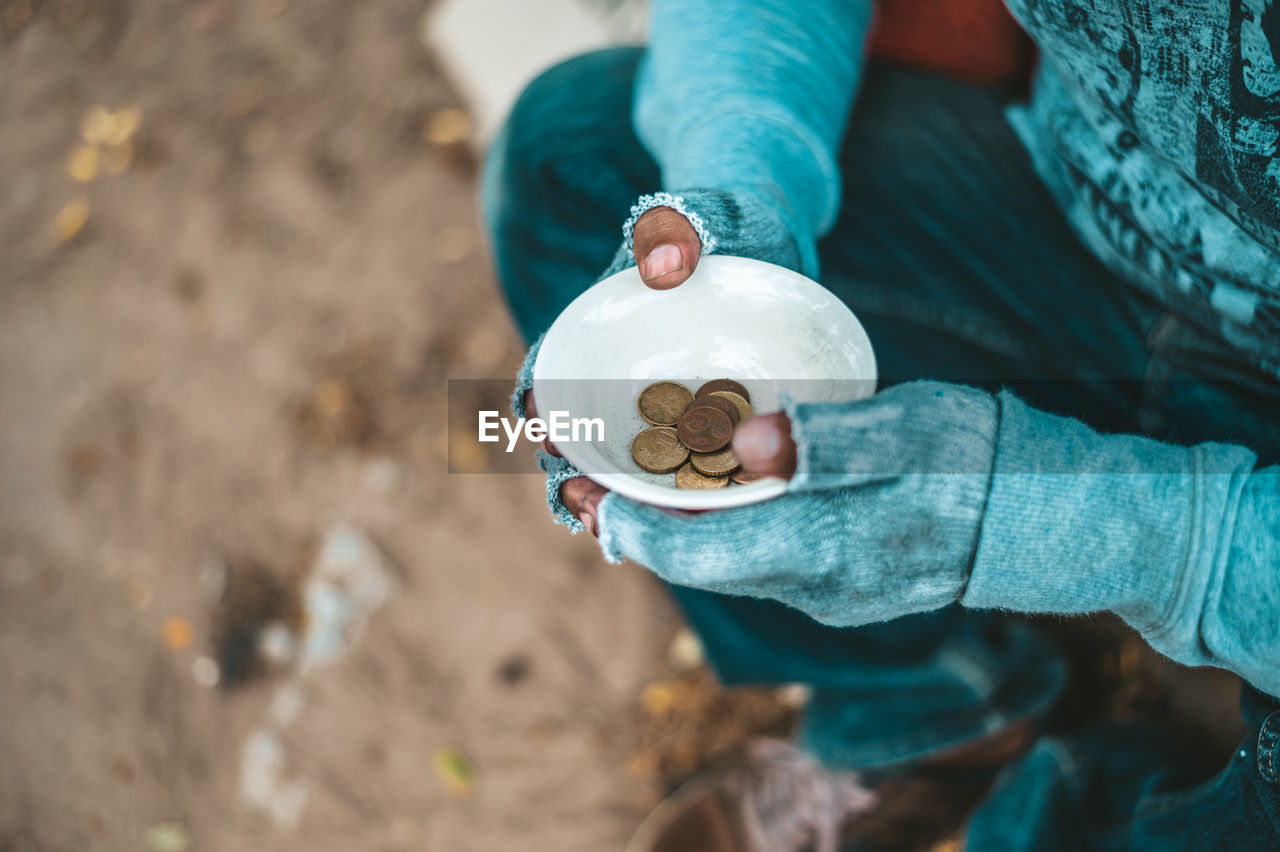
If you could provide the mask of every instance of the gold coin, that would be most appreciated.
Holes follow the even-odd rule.
[[[741,465],[730,447],[725,447],[724,449],[710,453],[690,453],[690,462],[697,471],[706,475],[719,477],[727,475],[736,470]]]
[[[719,409],[708,406],[698,405],[688,410],[681,415],[676,428],[680,441],[695,452],[709,453],[718,451],[730,444],[735,424],[730,416]]]
[[[665,426],[654,426],[646,429],[639,433],[633,441],[631,448],[633,459],[642,469],[654,473],[670,473],[688,460],[689,450],[680,443],[675,430]]]
[[[676,473],[675,479],[676,487],[681,489],[704,490],[717,489],[727,487],[729,481],[727,476],[707,476],[695,470],[691,463],[685,463]]]
[[[692,391],[680,384],[672,381],[660,381],[647,386],[641,393],[637,402],[638,410],[645,421],[657,426],[674,426],[693,397]]]
[[[741,420],[740,411],[734,403],[724,398],[709,394],[700,398],[696,397],[685,411],[701,406],[709,406],[717,409],[729,416],[732,423],[735,427]]]
[[[731,379],[713,379],[701,385],[695,394],[695,397],[702,397],[718,390],[723,390],[736,392],[749,401],[751,397],[749,391],[740,383]]]
[[[752,416],[753,410],[751,405],[748,400],[738,393],[731,391],[720,390],[711,392],[710,395],[725,399],[732,403],[737,409],[739,414],[739,422],[743,421]]]
[[[730,476],[731,481],[735,483],[744,485],[759,481],[768,477],[768,474],[752,473],[740,469],[733,472]]]

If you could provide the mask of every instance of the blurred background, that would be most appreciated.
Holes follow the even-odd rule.
[[[595,850],[619,848],[669,780],[753,730],[778,726],[788,711],[769,695],[718,693],[663,594],[639,567],[604,565],[593,541],[549,524],[539,476],[485,475],[477,458],[456,461],[478,475],[447,474],[446,379],[513,376],[523,352],[494,284],[476,211],[477,154],[527,77],[560,55],[637,34],[638,9],[586,2],[362,0],[3,0],[0,4],[0,717],[0,850]]]

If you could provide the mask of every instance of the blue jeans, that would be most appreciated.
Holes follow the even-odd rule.
[[[1003,118],[1000,95],[933,76],[874,67],[867,74],[842,153],[845,202],[840,220],[819,246],[823,283],[856,311],[874,343],[884,385],[925,377],[1014,390],[1032,405],[1083,419],[1097,428],[1203,440],[1228,437],[1212,431],[1214,422],[1263,455],[1280,455],[1280,443],[1267,446],[1268,410],[1229,380],[1212,387],[1231,396],[1231,424],[1206,416],[1222,405],[1183,392],[1178,354],[1209,342],[1103,268],[1074,238]],[[831,766],[889,770],[1024,719],[1042,716],[1063,688],[1066,667],[1054,646],[1018,617],[953,608],[854,629],[827,628],[780,604],[673,587],[672,593],[704,643],[711,663],[725,683],[807,683],[814,692],[800,733],[803,744]],[[636,196],[660,188],[660,172],[631,129],[631,99],[639,49],[617,49],[579,57],[545,72],[520,98],[488,161],[482,190],[500,280],[521,331],[532,340],[608,265],[620,241],[620,226]],[[1108,807],[1128,830],[1140,816],[1140,803],[1165,785],[1189,783],[1172,747],[1104,730],[1079,740],[1046,739],[1018,768],[1019,784],[1001,786],[974,822],[972,849],[1081,848],[1053,840],[1053,815],[1067,827],[1088,826],[1096,816],[1071,784],[1087,761],[1061,759],[1075,748],[1108,758],[1096,772],[1119,779]],[[1251,779],[1272,798],[1235,796],[1213,824],[1230,832],[1267,812],[1275,829],[1280,705],[1256,695],[1254,744],[1227,770],[1242,785]],[[1280,401],[1280,391],[1247,375],[1239,383],[1268,404]],[[1158,836],[1140,848],[1178,848],[1182,832],[1163,846]],[[1237,830],[1232,848],[1271,848],[1246,844]],[[1254,418],[1240,416],[1240,405],[1257,408]]]

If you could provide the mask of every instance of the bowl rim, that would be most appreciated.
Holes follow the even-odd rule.
[[[616,471],[583,474],[593,481],[629,499],[664,508],[701,510],[739,507],[765,501],[784,494],[787,489],[787,479],[769,478],[745,485],[711,490],[686,490],[650,482],[630,473]],[[783,272],[797,280],[797,286],[819,289],[825,298],[830,300],[832,310],[843,311],[865,342],[870,358],[870,374],[857,380],[878,384],[878,366],[870,339],[860,320],[846,304],[821,284],[794,270],[759,260],[726,255],[709,255],[701,258],[693,274],[719,267],[744,266]],[[563,333],[566,320],[584,300],[600,297],[597,288],[616,284],[620,279],[631,278],[641,286],[638,270],[631,266],[601,280],[582,292],[558,316],[544,335],[542,346],[555,337],[558,329]],[[540,383],[562,381],[540,374],[541,350],[533,365],[532,380],[535,392]],[[580,448],[571,444],[561,448],[564,458],[579,467],[582,457],[574,458]]]

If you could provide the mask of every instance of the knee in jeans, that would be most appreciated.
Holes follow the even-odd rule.
[[[518,170],[539,180],[553,175],[560,164],[582,161],[592,147],[606,146],[621,124],[629,129],[631,96],[637,64],[643,52],[641,48],[626,47],[606,49],[573,57],[543,71],[527,86],[514,105],[489,155],[487,169]]]

